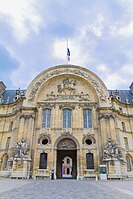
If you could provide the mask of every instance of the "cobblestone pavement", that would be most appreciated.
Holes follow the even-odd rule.
[[[125,189],[121,188],[123,187],[125,182],[110,182],[92,181],[69,180],[35,180],[37,181],[31,180],[7,180],[6,183],[8,187],[10,183],[12,185],[17,182],[19,183],[14,186],[13,188],[13,185],[10,191],[7,187],[7,191],[3,190],[3,193],[1,189],[0,198],[1,199],[53,199],[113,199],[133,199],[133,191],[131,187],[127,184]],[[3,185],[1,186],[2,180],[1,180],[0,184],[1,188]],[[133,181],[132,183],[128,183],[133,185]],[[127,189],[129,186],[129,190]]]

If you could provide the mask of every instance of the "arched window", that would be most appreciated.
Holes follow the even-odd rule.
[[[127,166],[127,171],[131,171],[132,169],[132,164],[131,166],[132,162],[131,164],[131,158],[128,156],[126,156]]]
[[[41,153],[40,156],[40,160],[39,169],[47,169],[47,153]]]
[[[50,128],[51,112],[51,110],[49,109],[44,109],[42,113],[42,128]]]
[[[94,169],[94,160],[93,153],[87,153],[86,156],[86,163],[87,169]]]
[[[83,112],[83,118],[84,124],[84,128],[92,128],[92,111],[89,109],[84,109]]]
[[[63,128],[71,128],[72,124],[72,111],[69,109],[64,109],[63,112]]]

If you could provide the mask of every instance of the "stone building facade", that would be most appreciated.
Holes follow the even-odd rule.
[[[50,68],[35,77],[26,90],[7,90],[3,82],[0,82],[0,175],[5,176],[25,178],[36,177],[44,178],[47,177],[62,178],[66,177],[80,179],[94,177],[99,174],[99,165],[105,165],[107,169],[107,173],[108,177],[116,178],[120,177],[133,177],[133,88],[133,83],[130,87],[130,90],[108,90],[102,80],[92,72],[80,66],[68,65],[63,65]]]

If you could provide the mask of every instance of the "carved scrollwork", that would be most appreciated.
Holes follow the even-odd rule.
[[[57,149],[60,150],[76,150],[77,147],[76,146],[75,142],[72,140],[68,138],[65,138],[59,142],[57,146]]]
[[[60,107],[58,108],[62,109],[69,108],[74,110],[75,109],[75,105],[69,104],[62,104],[58,106]]]
[[[39,107],[44,108],[55,108],[56,105],[51,103],[47,103],[43,104],[44,103],[39,103]]]
[[[104,93],[103,88],[100,84],[98,80],[93,77],[85,72],[84,72],[79,69],[72,69],[65,68],[63,69],[57,69],[53,71],[46,74],[47,75],[43,77],[38,80],[32,88],[31,92],[28,99],[29,101],[33,101],[38,90],[41,85],[50,78],[54,76],[56,76],[60,74],[68,74],[77,75],[84,78],[85,79],[91,83],[96,90],[98,94],[101,101],[105,101],[107,100],[107,96]],[[76,82],[72,80],[66,79],[66,80],[63,85],[64,85],[63,88],[60,84],[58,88],[59,93],[64,91],[66,90],[65,86],[66,88],[67,86],[67,90],[71,91],[68,93],[75,92],[75,88]]]

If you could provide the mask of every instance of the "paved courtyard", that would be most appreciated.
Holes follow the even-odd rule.
[[[133,181],[109,181],[105,182],[97,181],[91,181],[69,180],[22,180],[6,179],[0,178],[0,199],[54,199],[113,199],[133,199]]]

